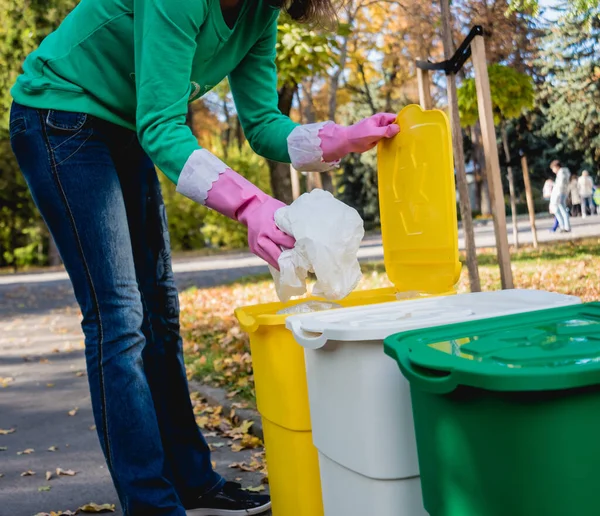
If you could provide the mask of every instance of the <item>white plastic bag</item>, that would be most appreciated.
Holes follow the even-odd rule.
[[[336,199],[328,192],[318,189],[301,196],[289,206],[278,210],[275,215],[276,224],[283,231],[297,239],[294,249],[284,251],[279,260],[280,272],[270,266],[278,296],[281,301],[287,301],[293,297],[307,293],[306,280],[309,272],[313,272],[318,279],[311,294],[331,300],[338,300],[345,297],[354,290],[361,278],[360,266],[357,258],[357,254],[364,235],[363,221],[357,211]]]

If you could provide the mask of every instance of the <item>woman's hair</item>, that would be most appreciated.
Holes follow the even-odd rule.
[[[550,164],[550,168],[554,168],[556,167],[561,168],[562,166],[561,162],[558,160],[553,160]]]
[[[336,9],[334,8],[332,0],[268,0],[271,6],[281,9],[287,13],[292,19],[302,23],[306,23],[328,27],[332,26],[336,18]]]

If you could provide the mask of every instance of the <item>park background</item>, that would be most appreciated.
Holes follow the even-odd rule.
[[[8,134],[9,92],[23,60],[75,5],[77,0],[0,0],[0,396],[0,506],[14,516],[66,513],[91,500],[119,515],[117,499],[99,447],[92,418],[85,368],[79,309],[53,243],[33,204],[10,149]],[[540,193],[552,159],[561,159],[575,174],[587,169],[596,181],[600,167],[600,9],[598,0],[456,0],[449,3],[454,44],[458,45],[475,24],[484,27],[506,213],[511,214],[507,165],[512,167],[517,212],[527,214],[521,157],[527,157],[536,206],[539,247],[533,249],[528,217],[519,218],[520,247],[510,249],[514,286],[567,293],[591,302],[600,299],[600,216],[574,221],[572,234],[550,234],[551,221]],[[272,281],[261,261],[247,254],[245,228],[176,194],[174,186],[161,176],[174,250],[174,275],[180,292],[182,337],[197,423],[209,437],[218,471],[256,490],[268,489],[268,473],[262,449],[260,419],[255,411],[253,367],[247,339],[232,314],[235,307],[277,300]],[[281,110],[303,124],[329,119],[346,125],[379,111],[399,112],[405,105],[419,102],[416,60],[444,61],[440,2],[419,0],[345,0],[335,28],[305,28],[282,17],[278,40],[279,102]],[[188,122],[199,141],[237,171],[287,203],[303,191],[323,187],[361,212],[369,232],[360,253],[364,276],[358,289],[371,289],[391,285],[383,268],[377,194],[376,152],[349,156],[334,174],[294,174],[288,166],[269,162],[253,154],[244,138],[226,82],[189,107]],[[475,216],[474,236],[481,290],[501,289],[495,237],[491,218],[481,134],[476,114],[472,64],[469,60],[457,75],[470,204]],[[447,111],[446,77],[440,72],[431,75],[434,106]],[[465,266],[457,290],[468,292],[472,285]],[[465,248],[465,233],[459,221],[459,247]]]
[[[596,0],[549,1],[517,0],[459,0],[451,2],[453,40],[457,46],[474,24],[484,27],[501,166],[514,165],[516,209],[520,215],[527,212],[519,157],[527,156],[537,212],[548,211],[540,195],[544,180],[550,176],[549,161],[559,159],[576,174],[587,168],[596,179],[600,162],[600,11]],[[380,111],[399,112],[404,105],[418,102],[416,59],[443,60],[440,3],[421,0],[346,0],[340,10],[337,26],[308,29],[282,17],[278,32],[279,109],[301,123],[331,120],[347,125]],[[7,125],[11,101],[9,90],[20,71],[22,61],[76,4],[78,0],[0,0],[0,254],[0,268],[18,269],[59,264],[60,259],[46,229],[33,204],[10,148]],[[188,122],[199,142],[253,182],[288,204],[301,192],[320,186],[361,212],[368,229],[378,228],[376,153],[349,156],[337,172],[322,175],[293,173],[287,165],[272,163],[255,155],[245,140],[226,81],[203,98],[189,105]],[[175,251],[246,247],[245,228],[174,193],[174,187],[161,175],[169,219],[172,245]],[[489,218],[491,213],[471,65],[469,61],[458,75],[461,117],[472,210],[476,217]],[[432,75],[434,104],[441,109],[447,109],[445,75]],[[504,192],[509,192],[506,176],[503,172]]]

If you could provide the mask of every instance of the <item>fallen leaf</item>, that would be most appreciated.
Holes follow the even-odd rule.
[[[234,452],[239,452],[245,449],[254,449],[262,446],[263,444],[260,438],[251,435],[246,433],[239,444],[233,444],[230,449]]]
[[[4,388],[14,381],[14,378],[12,377],[0,377],[0,387]]]
[[[82,506],[78,508],[77,512],[92,513],[111,512],[115,512],[115,504],[105,504],[99,505],[94,503],[90,503]]]
[[[27,471],[21,473],[20,475],[21,477],[32,476],[36,474],[35,472],[31,470],[27,470]]]
[[[51,486],[40,486],[39,488],[38,486],[38,491],[41,492],[46,492],[51,490]]]
[[[39,363],[43,364],[47,364],[51,362],[46,358],[41,358],[43,359],[40,359]]]
[[[80,371],[79,371],[74,374],[78,377],[82,377],[86,374],[84,372]]]
[[[32,453],[34,453],[34,449],[30,448],[29,448],[22,451],[17,452],[17,455],[21,455],[25,454],[28,455]]]
[[[72,470],[63,470],[60,468],[56,468],[56,472],[57,476],[72,476],[76,475],[77,472],[76,472]]]
[[[52,477],[52,473],[50,471],[46,471],[45,477],[47,481],[50,481]]]
[[[68,414],[70,416],[75,416],[80,408],[76,407],[75,408],[69,411]]]
[[[220,448],[226,445],[226,443],[222,442],[215,442],[217,443],[212,443],[212,446],[215,448]]]
[[[46,385],[48,388],[52,388],[56,385],[53,383],[48,383]]]
[[[0,435],[6,435],[14,433],[17,430],[13,428],[9,428],[11,429],[0,429]]]
[[[50,446],[47,451],[52,452],[54,452],[58,450],[58,447],[56,446]]]
[[[89,430],[94,431],[92,430],[96,430],[96,425],[91,425],[89,428]]]
[[[0,451],[7,451],[8,449],[8,447],[0,447]]]
[[[265,486],[264,485],[260,485],[256,487],[252,487],[244,488],[242,490],[250,492],[261,492],[265,490]]]

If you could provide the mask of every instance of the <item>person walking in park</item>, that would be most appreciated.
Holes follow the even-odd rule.
[[[553,234],[558,229],[559,225],[558,220],[556,216],[556,205],[552,201],[552,193],[554,185],[554,180],[551,178],[547,178],[544,184],[542,193],[543,199],[549,202],[549,213],[554,216],[554,221],[552,229],[550,230]]]
[[[561,232],[570,232],[571,228],[569,214],[567,208],[567,199],[569,191],[569,183],[570,173],[568,168],[562,166],[559,160],[555,160],[550,163],[550,168],[556,177],[552,191],[550,204],[555,206],[555,213],[559,226]]]
[[[577,217],[581,215],[581,197],[579,193],[578,177],[577,174],[571,174],[569,184],[570,215],[574,217]]]
[[[578,188],[581,199],[582,217],[586,218],[589,209],[589,214],[592,215],[597,211],[593,200],[594,186],[592,178],[587,170],[583,170],[582,174],[578,180]]]
[[[155,166],[177,185],[178,192],[247,226],[250,250],[276,268],[282,248],[293,248],[295,241],[276,227],[273,214],[284,205],[257,188],[200,145],[185,122],[189,104],[228,77],[242,126],[252,149],[268,159],[290,163],[300,171],[328,171],[350,152],[364,152],[399,132],[395,114],[378,114],[347,127],[328,122],[301,126],[279,112],[275,55],[278,17],[282,9],[299,22],[325,21],[336,16],[329,0],[83,0],[27,60],[12,92],[14,100],[10,121],[11,144],[36,203],[57,244],[81,308],[91,399],[100,442],[125,516],[226,516],[262,514],[270,509],[269,497],[243,491],[239,484],[227,482],[212,468],[209,448],[195,422],[187,384],[179,325],[178,293],[173,278],[168,227]]]

